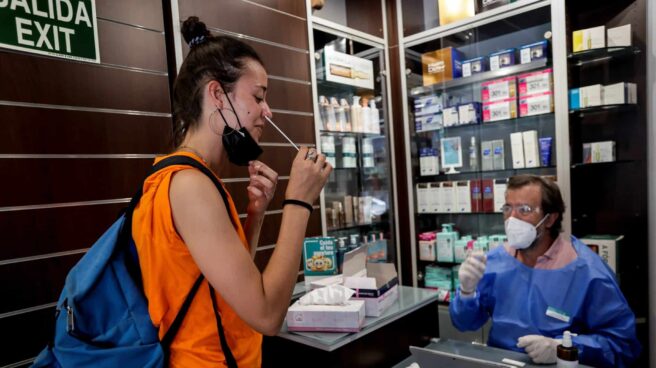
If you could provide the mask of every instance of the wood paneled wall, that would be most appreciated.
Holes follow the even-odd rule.
[[[0,367],[28,366],[52,335],[54,307],[68,271],[112,222],[137,188],[156,156],[170,151],[171,111],[169,70],[178,70],[166,60],[174,60],[168,25],[176,20],[168,19],[170,0],[96,0],[99,43],[101,64],[91,64],[0,49],[0,171],[2,175],[0,196]],[[268,98],[276,122],[296,143],[315,144],[305,2],[294,0],[211,1],[207,0],[179,0],[180,19],[197,14],[214,32],[239,36],[261,54],[270,76]],[[260,269],[265,266],[274,248],[281,219],[281,204],[294,151],[274,129],[269,127],[263,134],[264,160],[283,176],[264,224],[256,261]],[[241,168],[231,167],[222,174],[240,212],[245,212],[247,175]],[[308,236],[321,234],[320,213],[317,209],[311,217]]]

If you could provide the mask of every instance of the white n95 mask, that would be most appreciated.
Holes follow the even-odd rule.
[[[548,215],[545,215],[538,224],[534,226],[528,222],[520,220],[514,217],[509,217],[505,222],[505,231],[508,241],[509,246],[516,249],[526,249],[534,242],[537,236],[537,232],[536,230],[544,221]]]

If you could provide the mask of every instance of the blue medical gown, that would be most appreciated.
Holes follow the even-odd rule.
[[[579,361],[583,364],[599,367],[622,367],[630,365],[637,357],[641,349],[635,333],[635,318],[617,284],[612,272],[602,259],[576,238],[572,237],[572,242],[578,258],[561,269],[547,270],[530,268],[511,256],[502,246],[489,252],[485,273],[478,286],[475,297],[461,298],[459,290],[450,304],[450,316],[455,327],[462,331],[480,329],[491,316],[492,324],[487,345],[523,352],[525,350],[516,347],[518,337],[533,334],[560,339],[566,329],[579,335],[572,339],[579,351]]]

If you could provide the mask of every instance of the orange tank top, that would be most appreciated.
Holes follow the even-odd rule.
[[[168,167],[148,177],[144,184],[142,197],[133,214],[133,238],[135,242],[142,274],[144,289],[152,322],[159,328],[159,338],[163,337],[174,319],[191,287],[199,275],[200,271],[182,239],[178,234],[173,224],[169,194],[171,179],[175,172],[190,168],[182,164]],[[227,367],[221,347],[207,281],[205,280],[201,285],[171,346],[170,367]],[[234,310],[216,293],[218,305],[227,342],[237,362],[240,367],[260,367],[262,335],[255,331],[237,316]],[[228,193],[229,214],[237,225],[236,230],[244,246],[248,251],[248,244],[232,199]],[[179,152],[175,155],[186,155],[202,163],[198,156],[185,152]],[[156,163],[164,157],[155,159]]]

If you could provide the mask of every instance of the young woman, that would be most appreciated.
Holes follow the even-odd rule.
[[[297,276],[303,242],[312,204],[316,200],[332,169],[322,156],[305,147],[301,148],[291,165],[279,233],[275,249],[264,272],[260,272],[253,261],[265,211],[275,192],[278,174],[257,158],[261,152],[258,143],[267,117],[273,116],[266,101],[267,73],[260,58],[250,46],[230,37],[212,36],[196,17],[191,17],[182,25],[182,33],[190,49],[173,86],[175,118],[174,139],[177,148],[171,155],[186,155],[200,162],[216,173],[229,161],[234,164],[248,166],[249,175],[247,217],[243,229],[232,201],[228,196],[227,207],[212,181],[198,170],[183,166],[172,166],[151,175],[144,185],[142,198],[134,213],[133,235],[137,248],[151,318],[163,337],[177,314],[189,290],[202,272],[205,277],[171,346],[169,365],[179,367],[227,366],[226,358],[222,349],[210,293],[213,288],[227,344],[240,367],[261,366],[261,334],[275,335],[283,322]]]

